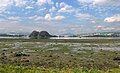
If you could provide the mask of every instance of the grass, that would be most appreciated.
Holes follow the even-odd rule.
[[[120,47],[120,40],[49,40],[44,39],[46,40],[38,39],[40,40],[30,39],[31,40],[25,39],[0,39],[0,73],[120,73],[120,60],[113,60],[114,58],[119,57],[120,57],[120,51],[116,51],[113,50],[115,49]],[[104,48],[111,48],[113,51],[105,50],[94,50],[97,49],[101,49]],[[22,52],[26,54],[26,56],[23,55],[19,56],[15,56],[16,53],[20,52],[18,53],[22,53]],[[57,43],[55,42],[57,41]],[[27,56],[28,55],[30,56]]]
[[[68,43],[68,42],[71,43],[119,43],[120,41],[120,39],[82,39],[78,40],[74,39],[0,39],[0,41],[7,42],[52,42],[59,43],[57,42]]]
[[[0,65],[0,73],[120,73],[120,68],[111,69],[106,71],[105,71],[94,69],[90,68],[92,69],[82,68],[75,68],[69,69],[71,68],[59,69],[47,68],[43,68],[35,67],[37,68],[33,67],[24,67],[20,66],[8,65]]]

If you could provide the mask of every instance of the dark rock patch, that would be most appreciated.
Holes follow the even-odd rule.
[[[28,60],[24,60],[24,62],[31,62]]]
[[[120,57],[117,57],[112,60],[120,60]]]
[[[23,53],[15,53],[14,56],[17,57],[26,56],[30,56],[30,55]]]
[[[0,58],[3,60],[7,60],[7,58],[8,57],[4,56]]]
[[[49,57],[54,57],[51,55],[49,55]]]
[[[4,51],[1,55],[5,55]]]

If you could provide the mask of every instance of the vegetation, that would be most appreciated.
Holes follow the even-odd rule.
[[[14,34],[16,35],[8,34],[0,34],[1,37],[22,37],[26,36],[26,35]]]
[[[120,39],[79,39],[81,40],[73,39],[0,39],[0,41],[5,42],[46,42],[59,43],[119,43],[120,41]]]
[[[15,73],[57,73],[104,73],[102,72],[111,73],[119,73],[120,63],[120,48],[119,50],[120,44],[120,40],[57,40],[43,39],[45,40],[39,39],[1,39],[0,42],[0,73],[10,73],[8,72]]]
[[[99,33],[94,33],[81,35],[81,36],[86,37],[120,37],[120,32],[97,32]]]
[[[71,68],[60,69],[46,68],[42,68],[36,67],[38,68],[32,67],[25,67],[10,65],[0,65],[0,73],[119,73],[120,71],[120,69],[118,68],[112,69],[105,71],[103,71],[95,69],[79,68],[75,68],[69,69]]]

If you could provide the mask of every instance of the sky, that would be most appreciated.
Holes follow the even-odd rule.
[[[42,30],[47,31],[52,34],[63,34],[70,33],[79,34],[83,33],[102,32],[113,32],[120,31],[120,0],[0,0],[0,32],[4,33],[5,32],[32,32],[33,30],[42,31]]]

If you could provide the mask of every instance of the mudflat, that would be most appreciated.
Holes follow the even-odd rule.
[[[0,63],[1,65],[6,64],[27,67],[31,67],[50,68],[55,68],[59,69],[68,68],[79,68],[84,67],[89,69],[92,68],[102,70],[106,70],[116,68],[120,68],[120,40],[114,39],[103,39],[99,40],[95,39],[95,40],[87,39],[83,39],[75,40],[77,39],[70,40],[60,39],[35,39],[1,39],[0,42]]]

